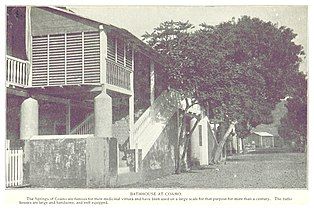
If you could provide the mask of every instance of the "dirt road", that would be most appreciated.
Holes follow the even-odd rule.
[[[214,166],[205,167],[199,170],[193,170],[189,172],[176,175],[175,174],[154,180],[127,186],[127,187],[148,188],[306,188],[306,154],[302,153],[266,153],[262,154],[252,154],[240,155],[229,157],[227,163]]]

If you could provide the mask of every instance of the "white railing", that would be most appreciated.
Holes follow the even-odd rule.
[[[168,90],[170,91],[165,91],[154,101],[153,105],[148,108],[136,122],[134,126],[134,138],[136,141],[139,149],[142,149],[142,158],[144,158],[147,153],[168,122],[175,112],[180,107],[181,97],[180,93],[174,90]],[[132,148],[136,145],[131,145]]]
[[[19,186],[23,184],[23,150],[22,148],[18,149],[10,149],[10,140],[6,140],[6,153],[5,155],[6,161],[5,175],[6,179],[6,187],[10,187]]]
[[[30,65],[28,61],[26,61],[10,56],[7,55],[6,58],[6,82],[9,84],[17,86],[25,87],[29,86],[30,70]]]
[[[88,134],[93,134],[94,132],[94,113],[91,114],[82,122],[73,129],[70,133],[71,134],[81,135]]]

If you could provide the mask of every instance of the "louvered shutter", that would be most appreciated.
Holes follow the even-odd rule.
[[[32,76],[33,86],[53,86],[66,85],[89,84],[100,84],[100,43],[99,32],[86,32],[84,33],[80,33],[60,34],[43,36],[33,37],[32,42]]]
[[[100,83],[100,40],[99,33],[97,32],[90,32],[84,34],[84,77],[85,83]]]
[[[80,33],[75,33],[71,34],[67,34],[66,50],[67,54],[66,64],[67,70],[66,68],[67,74],[67,84],[82,84],[83,67],[82,62],[83,62],[82,43],[82,34]]]
[[[42,36],[38,37],[33,37],[32,44],[32,80],[33,86],[44,86],[48,85],[48,36]]]
[[[61,35],[50,35],[49,38],[49,66],[48,73],[49,85],[64,85],[65,83],[65,35],[63,34]]]

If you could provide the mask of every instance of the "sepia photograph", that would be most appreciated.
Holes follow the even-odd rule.
[[[253,189],[308,189],[308,26],[308,6],[296,5],[205,5],[201,6],[139,5],[124,6],[120,5],[64,5],[60,6],[18,5],[5,5],[4,23],[6,32],[5,57],[5,114],[5,190],[20,191],[34,189]]]

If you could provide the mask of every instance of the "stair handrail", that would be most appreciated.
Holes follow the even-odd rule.
[[[89,129],[88,130],[92,128],[94,123],[94,113],[91,113],[88,117],[73,129],[71,130],[70,135],[73,134],[90,134],[88,133],[84,133],[84,130],[81,130],[85,128],[83,127],[87,125],[89,126]],[[83,132],[80,132],[81,131]]]
[[[149,108],[145,110],[145,111],[141,116],[135,123],[134,128],[134,137],[138,137],[145,129],[149,124],[156,120],[157,115],[161,112],[161,105],[160,107],[161,101],[162,101],[169,98],[168,96],[170,95],[170,100],[171,101],[167,101],[169,105],[170,104],[174,102],[173,106],[178,109],[181,100],[180,99],[181,93],[173,89],[167,89],[169,90],[164,90],[160,95],[153,103]],[[171,100],[172,99],[176,99],[176,101]]]

